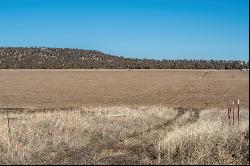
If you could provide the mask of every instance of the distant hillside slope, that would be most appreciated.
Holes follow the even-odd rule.
[[[101,52],[93,50],[72,49],[64,48],[53,48],[35,47],[31,48],[17,47],[0,47],[0,69],[81,69],[97,69],[101,68],[108,69],[128,69],[126,68],[135,69],[236,69],[249,68],[249,62],[239,61],[210,60],[162,60],[140,59],[127,58],[105,54]]]

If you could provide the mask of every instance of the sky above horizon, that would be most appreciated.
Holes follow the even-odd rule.
[[[249,60],[249,0],[0,0],[0,47],[57,47],[87,49],[98,50],[108,54],[135,58],[164,59],[206,59],[237,60]]]

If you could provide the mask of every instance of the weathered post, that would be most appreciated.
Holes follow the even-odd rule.
[[[227,115],[227,116],[225,117],[229,119],[226,121],[228,121],[228,125],[230,125],[230,107],[227,107],[226,111]]]
[[[233,99],[232,106],[233,118],[233,126],[234,124],[234,114],[235,104]]]
[[[232,115],[231,116],[233,107],[232,101],[230,101],[229,110],[229,125],[231,125],[231,121]]]
[[[238,98],[238,110],[237,108],[238,112],[238,124],[239,126],[239,122],[240,116],[239,118],[240,114],[240,105],[239,107],[240,102]]]

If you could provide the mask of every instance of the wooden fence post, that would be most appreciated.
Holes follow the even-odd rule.
[[[232,100],[227,108],[227,115],[229,126],[232,124],[234,127],[234,123],[238,123],[239,126],[240,122],[240,100],[238,99],[236,100]],[[235,122],[236,118],[237,115],[237,122]],[[231,121],[232,118],[232,122]]]
[[[229,125],[231,125],[232,121],[231,123],[232,120],[230,119],[233,119],[232,110],[233,112],[233,103],[234,102],[230,101],[229,111],[230,117],[229,121]]]
[[[237,108],[238,112],[238,124],[239,126],[239,122],[240,116],[239,118],[240,114],[240,105],[239,107],[240,102],[238,98],[238,110]]]
[[[233,126],[234,124],[234,116],[235,104],[233,99],[232,105],[233,117]]]

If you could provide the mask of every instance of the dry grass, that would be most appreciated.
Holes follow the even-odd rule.
[[[197,122],[190,125],[185,125],[165,134],[163,134],[163,138],[159,141],[158,145],[161,149],[161,154],[164,156],[161,162],[165,164],[173,164],[171,163],[180,164],[221,164],[225,165],[232,164],[249,164],[249,159],[248,155],[249,151],[249,139],[248,135],[249,133],[248,112],[244,112],[240,125],[229,126],[225,118],[221,117],[221,112],[208,110],[201,113],[200,118]]]
[[[132,107],[130,106],[115,106],[113,107],[81,107],[72,110],[40,111],[33,112],[29,109],[18,112],[14,110],[9,114],[11,130],[9,143],[8,131],[5,110],[2,110],[0,116],[0,164],[248,164],[249,137],[248,110],[242,111],[241,116],[241,124],[235,127],[229,126],[223,114],[223,111],[217,110],[207,110],[175,108],[175,109],[159,106]]]

